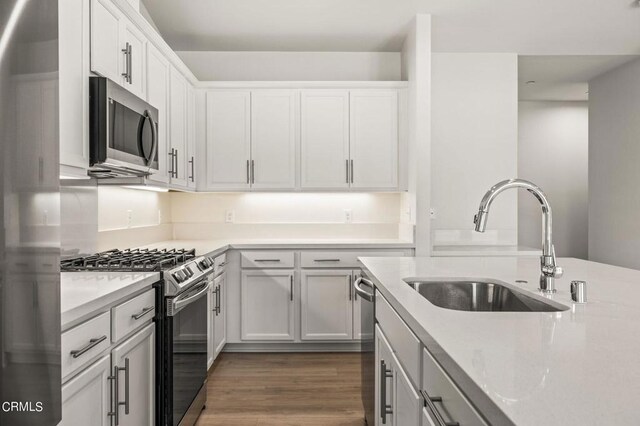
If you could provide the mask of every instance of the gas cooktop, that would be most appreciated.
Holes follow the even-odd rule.
[[[125,250],[114,249],[92,255],[63,260],[61,260],[61,271],[65,272],[82,271],[118,271],[129,272],[134,271],[147,272],[160,272],[171,269],[184,264],[196,258],[195,249],[188,250],[180,249],[127,249]]]

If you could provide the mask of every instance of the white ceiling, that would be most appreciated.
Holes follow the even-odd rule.
[[[588,101],[588,82],[592,79],[627,62],[637,58],[637,56],[617,56],[597,55],[595,56],[520,56],[518,66],[519,99],[534,101]],[[535,81],[535,84],[527,84],[527,81]]]
[[[168,43],[176,50],[265,51],[400,51],[408,23],[417,12],[433,14],[433,47],[436,52],[512,52],[531,55],[553,55],[557,54],[596,55],[640,54],[640,0],[359,0],[142,0]]]

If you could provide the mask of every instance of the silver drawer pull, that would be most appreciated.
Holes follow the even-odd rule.
[[[381,420],[382,424],[386,424],[388,414],[393,414],[393,408],[391,404],[387,404],[386,396],[387,392],[387,379],[393,378],[393,373],[391,369],[388,369],[384,360],[381,360],[380,363],[380,396],[380,412]]]
[[[445,421],[442,415],[438,409],[435,404],[437,402],[442,403],[442,398],[438,396],[429,396],[427,392],[423,390],[419,390],[424,400],[426,405],[434,415],[439,426],[460,426],[458,422],[454,421],[449,422]]]
[[[153,306],[144,308],[143,309],[140,313],[132,315],[131,316],[132,319],[137,320],[141,318],[147,314],[155,310],[155,308],[156,307]]]
[[[224,267],[227,263],[226,261],[221,263],[217,266],[220,267]]]
[[[341,260],[339,259],[314,259],[314,262],[338,262]]]
[[[279,262],[282,260],[278,259],[256,259],[253,261],[258,262]]]
[[[73,358],[77,358],[84,354],[99,344],[107,339],[107,335],[103,335],[103,336],[96,338],[94,338],[90,339],[88,344],[82,348],[77,350],[73,350],[69,353]]]

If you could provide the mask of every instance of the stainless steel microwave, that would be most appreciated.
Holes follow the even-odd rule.
[[[104,77],[90,77],[90,128],[90,175],[97,178],[108,178],[146,176],[158,170],[158,110],[143,100],[132,94],[114,82]]]

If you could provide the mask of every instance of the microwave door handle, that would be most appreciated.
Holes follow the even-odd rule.
[[[156,156],[158,147],[158,139],[157,128],[156,124],[148,110],[144,112],[149,121],[151,126],[152,138],[152,147],[150,156],[147,160],[147,165],[150,165]]]

